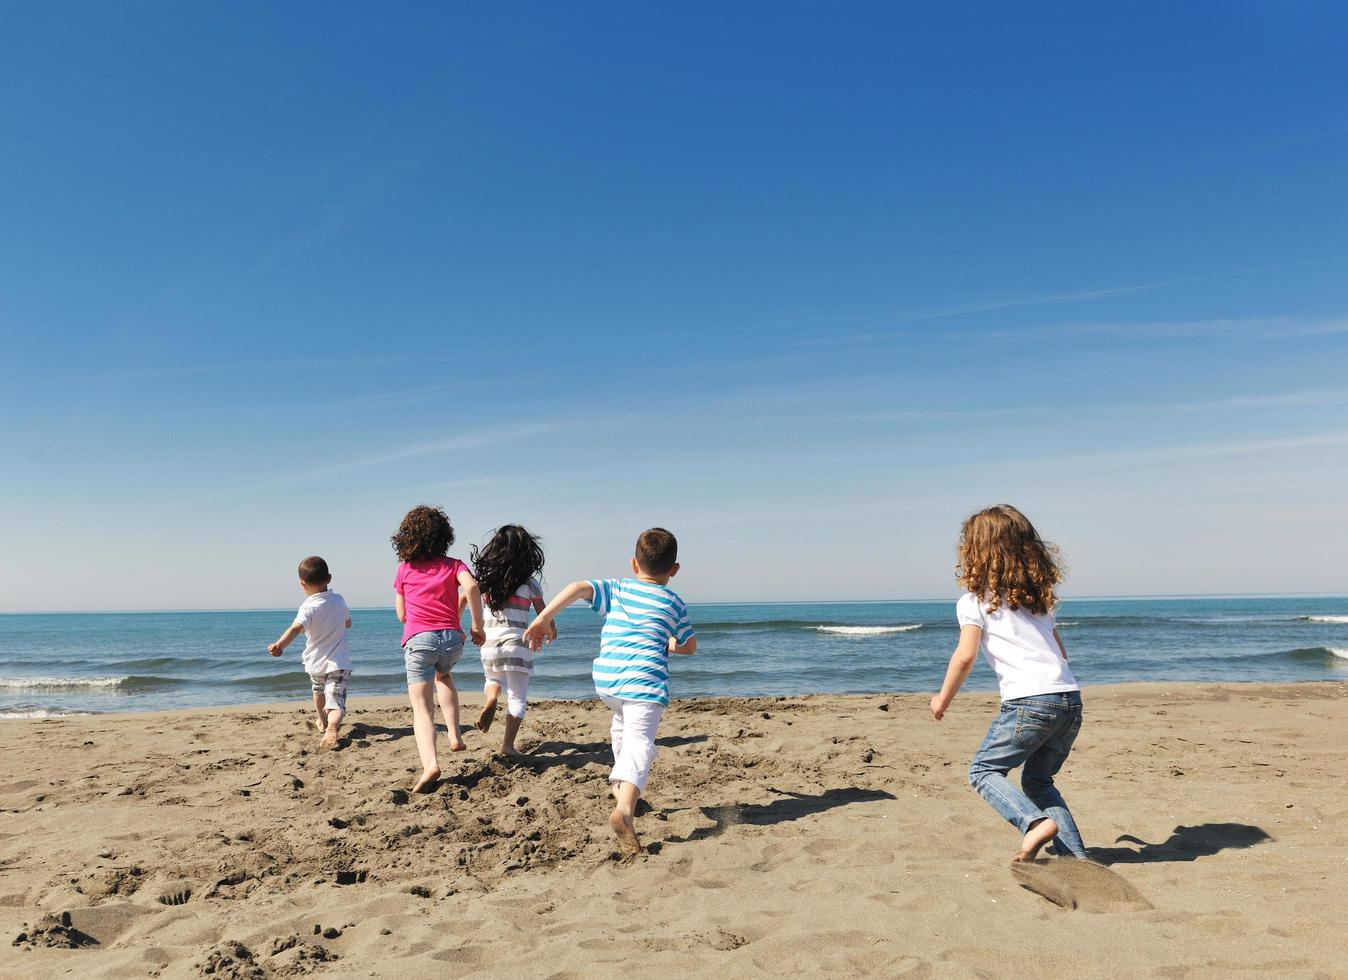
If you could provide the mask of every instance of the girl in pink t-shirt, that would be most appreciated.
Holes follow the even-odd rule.
[[[394,580],[396,614],[404,626],[402,640],[410,704],[413,709],[415,738],[423,770],[411,791],[430,792],[440,777],[436,753],[434,702],[437,698],[446,722],[451,752],[467,748],[460,735],[458,694],[451,672],[463,653],[464,637],[460,620],[460,587],[472,613],[471,640],[480,647],[484,642],[482,601],[479,588],[468,566],[446,554],[454,539],[453,527],[442,509],[421,505],[408,512],[391,542],[401,561]]]

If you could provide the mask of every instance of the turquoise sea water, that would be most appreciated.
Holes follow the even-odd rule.
[[[299,660],[302,638],[276,661],[264,649],[293,619],[291,611],[0,615],[0,718],[37,717],[76,712],[130,711],[306,699],[309,688]],[[935,690],[957,637],[953,600],[944,602],[695,605],[691,611],[701,644],[694,658],[671,658],[675,697]],[[1348,680],[1348,597],[1067,600],[1058,617],[1077,677],[1086,686],[1131,681],[1269,681]],[[580,698],[592,696],[588,666],[597,648],[599,621],[584,608],[571,608],[559,618],[560,639],[539,655],[531,697]],[[399,626],[391,609],[354,610],[352,696],[405,693]],[[471,645],[455,672],[462,690],[478,688],[483,677]],[[992,670],[980,662],[969,684],[982,690],[994,687]]]

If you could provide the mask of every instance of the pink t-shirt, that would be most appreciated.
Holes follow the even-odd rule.
[[[449,557],[438,557],[399,564],[394,583],[395,592],[405,599],[406,621],[402,639],[403,644],[418,633],[434,630],[461,629],[458,607],[458,577],[461,572],[470,572],[467,565],[458,559]]]

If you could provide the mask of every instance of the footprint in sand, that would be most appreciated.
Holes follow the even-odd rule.
[[[178,906],[186,904],[191,899],[194,890],[190,884],[184,881],[174,883],[168,886],[155,900],[161,904],[168,906]]]
[[[1152,909],[1152,904],[1120,875],[1106,867],[1084,859],[1056,859],[1030,862],[1018,862],[1011,865],[1012,874],[1023,887],[1064,908],[1096,912]]]

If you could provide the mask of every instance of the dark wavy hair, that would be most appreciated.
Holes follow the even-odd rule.
[[[499,528],[483,548],[472,547],[471,556],[475,575],[484,601],[492,610],[499,610],[517,590],[544,567],[544,554],[538,539],[521,525],[505,525]]]
[[[1012,610],[1023,608],[1037,614],[1050,613],[1057,604],[1056,586],[1063,580],[1063,569],[1058,547],[1043,540],[1025,515],[1010,505],[997,505],[972,514],[963,524],[958,549],[957,578],[966,589],[988,605],[988,611],[995,611],[1004,604]]]
[[[393,548],[401,561],[408,562],[445,556],[455,539],[453,527],[443,509],[421,504],[410,510],[403,519],[398,530],[391,538]]]

